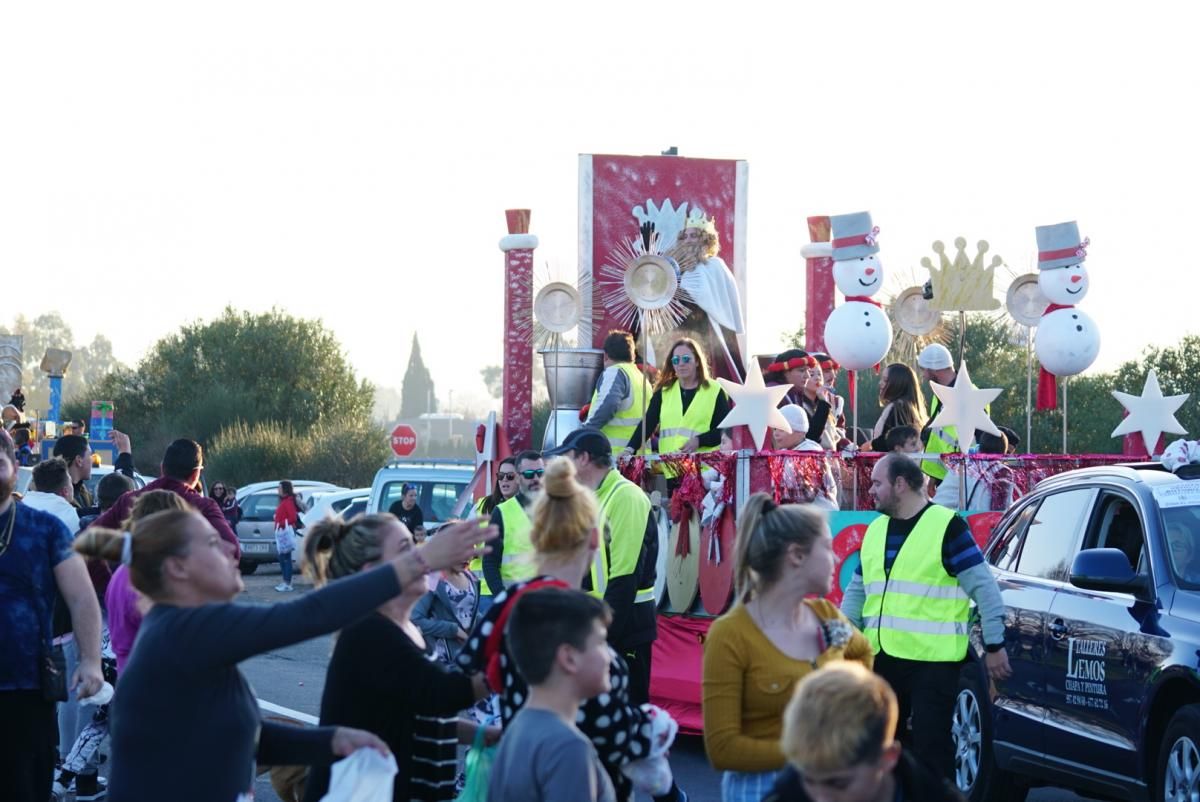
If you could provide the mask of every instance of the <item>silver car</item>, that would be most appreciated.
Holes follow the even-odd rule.
[[[278,555],[274,533],[274,514],[279,502],[278,490],[279,481],[252,484],[238,489],[237,494],[242,516],[236,527],[236,532],[242,551],[239,567],[243,575],[253,574],[260,564],[278,562]],[[326,493],[340,491],[346,489],[329,483],[301,480],[292,480],[293,488],[300,497],[306,511],[316,498]],[[297,535],[302,537],[303,531]]]

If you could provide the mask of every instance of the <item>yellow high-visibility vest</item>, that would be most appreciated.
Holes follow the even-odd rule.
[[[503,546],[500,573],[505,586],[533,578],[536,574],[535,550],[530,538],[532,522],[517,495],[498,504],[503,524]]]
[[[677,381],[662,391],[659,424],[658,453],[665,454],[678,452],[690,438],[699,436],[709,430],[717,399],[721,390],[715,381],[699,386],[686,411],[682,407],[682,389]],[[698,447],[695,453],[715,451],[717,446]],[[669,477],[674,475],[677,471],[664,464],[664,473]]]
[[[597,549],[590,571],[592,595],[603,598],[610,580],[615,577],[628,575],[636,572],[652,503],[641,488],[623,477],[616,469],[609,472],[596,490],[596,496],[599,503],[599,530],[603,536],[601,547]],[[637,589],[635,603],[654,602],[654,586]]]
[[[637,427],[642,421],[646,396],[646,380],[642,373],[631,363],[624,362],[615,364],[627,377],[631,386],[631,393],[627,405],[620,406],[610,421],[601,428],[601,432],[607,437],[614,452],[618,452],[626,447]],[[591,403],[594,407],[601,401],[598,388],[593,394]]]
[[[929,505],[895,557],[890,572],[884,571],[888,516],[880,516],[867,527],[860,553],[863,580],[866,597],[863,609],[863,631],[876,654],[882,651],[893,657],[917,661],[952,662],[964,659],[968,648],[969,599],[956,578],[947,573],[942,562],[942,546],[947,527],[956,512],[940,505]]]

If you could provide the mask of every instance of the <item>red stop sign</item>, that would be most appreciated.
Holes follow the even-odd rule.
[[[414,429],[410,426],[406,424],[399,424],[392,431],[390,437],[390,444],[393,451],[397,456],[402,457],[411,455],[415,450],[417,443],[417,435]]]

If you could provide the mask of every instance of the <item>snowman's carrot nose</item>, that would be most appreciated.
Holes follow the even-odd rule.
[[[1073,284],[1078,282],[1082,280],[1082,276],[1076,275],[1071,277],[1071,279],[1070,279]]]
[[[864,272],[865,272],[865,275],[870,276],[874,275],[875,269],[873,268],[866,268]]]

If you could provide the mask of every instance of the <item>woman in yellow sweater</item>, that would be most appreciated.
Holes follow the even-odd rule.
[[[703,675],[704,744],[711,764],[722,771],[722,802],[760,801],[787,763],[780,747],[783,713],[797,682],[817,668],[836,660],[856,660],[871,669],[874,655],[867,641],[824,596],[832,589],[834,560],[830,532],[823,513],[807,505],[776,505],[769,495],[762,493],[751,496],[741,514],[735,546],[735,583],[738,603],[712,625],[705,644]]]

